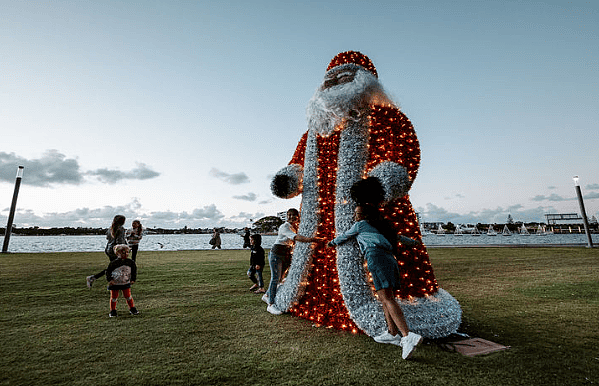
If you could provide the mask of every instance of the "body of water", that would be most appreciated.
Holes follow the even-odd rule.
[[[447,235],[427,235],[423,237],[424,244],[431,247],[439,246],[462,246],[495,245],[503,246],[516,245],[579,245],[583,246],[587,244],[587,238],[585,234],[519,235],[505,236],[499,235],[495,236],[479,235],[481,236],[464,235],[458,236],[449,234]],[[8,251],[15,253],[66,252],[95,251],[102,252],[106,244],[105,236],[19,236],[11,235]],[[209,242],[211,234],[145,235],[139,246],[140,251],[172,250],[207,250],[212,248]],[[243,240],[240,235],[232,234],[221,234],[222,249],[243,249]],[[262,246],[266,249],[271,248],[277,236],[262,236]],[[592,237],[594,245],[599,245],[599,235],[594,233]]]

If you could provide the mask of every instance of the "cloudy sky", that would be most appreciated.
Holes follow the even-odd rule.
[[[116,213],[141,220],[148,227],[179,227],[246,226],[253,220],[299,205],[299,200],[274,199],[268,188],[271,175],[288,163],[306,126],[305,106],[322,79],[328,62],[340,51],[358,50],[372,58],[381,81],[415,126],[422,150],[421,169],[410,193],[412,203],[426,221],[451,221],[455,223],[504,222],[510,213],[516,221],[544,221],[544,214],[579,212],[572,176],[579,175],[589,217],[599,210],[599,6],[595,1],[321,1],[45,1],[2,1],[0,21],[0,220],[6,225],[18,165],[25,166],[14,223],[18,226],[107,226]]]

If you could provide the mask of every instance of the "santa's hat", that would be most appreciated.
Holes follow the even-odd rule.
[[[332,60],[327,68],[327,72],[328,71],[333,68],[341,65],[350,63],[358,65],[369,71],[373,74],[378,78],[378,75],[375,67],[371,60],[365,55],[359,52],[355,51],[347,51],[337,54]]]

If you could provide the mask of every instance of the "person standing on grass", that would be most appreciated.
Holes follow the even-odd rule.
[[[267,311],[275,315],[279,315],[283,313],[274,306],[276,296],[277,288],[284,272],[290,264],[291,258],[291,253],[293,246],[296,241],[310,243],[325,242],[321,238],[303,236],[297,234],[297,227],[299,223],[299,213],[297,209],[292,208],[287,211],[287,220],[279,227],[277,237],[269,253],[269,263],[271,274],[271,278],[268,290],[262,298],[268,305]]]
[[[117,258],[117,257],[114,251],[114,246],[121,244],[127,244],[125,236],[125,230],[124,226],[126,218],[122,215],[116,215],[113,219],[111,226],[107,232],[106,238],[107,240],[107,244],[105,248],[105,253],[108,257],[111,262]],[[94,275],[87,276],[86,280],[88,288],[92,289],[91,288],[94,281],[99,278],[105,275],[106,271],[105,269]]]
[[[244,241],[243,248],[251,248],[250,235],[250,231],[248,227],[245,227],[243,236],[242,236]]]
[[[261,246],[261,241],[262,239],[260,234],[254,234],[249,237],[250,241],[251,250],[250,263],[250,267],[247,272],[248,278],[254,283],[249,290],[253,291],[257,294],[265,293],[263,278],[262,274],[265,262],[265,254],[264,250]]]
[[[110,310],[109,317],[118,317],[116,309],[117,302],[119,295],[119,291],[122,291],[128,305],[129,309],[131,315],[138,315],[139,313],[135,306],[131,293],[131,285],[135,282],[137,272],[136,263],[127,257],[131,249],[125,244],[120,244],[114,247],[114,251],[118,259],[112,261],[109,265],[106,271],[106,277],[108,281],[108,289],[110,292]]]
[[[132,223],[132,228],[126,231],[126,237],[127,243],[131,250],[131,259],[136,262],[136,256],[138,251],[139,243],[143,236],[143,228],[139,220],[134,220]]]
[[[220,231],[216,228],[214,228],[212,237],[209,243],[212,245],[212,249],[217,249],[215,248],[221,249],[221,242]]]
[[[342,233],[328,243],[329,247],[340,245],[355,238],[367,262],[368,268],[371,273],[377,296],[382,305],[388,328],[387,332],[373,338],[376,342],[394,344],[403,347],[402,358],[407,359],[411,356],[414,348],[424,340],[420,335],[410,331],[407,324],[402,311],[394,296],[394,289],[399,287],[400,276],[397,262],[393,254],[393,246],[397,244],[397,236],[388,222],[381,217],[377,206],[366,204],[360,204],[355,209],[355,222],[350,229]],[[399,243],[408,246],[417,246],[419,242],[404,236],[399,236]]]

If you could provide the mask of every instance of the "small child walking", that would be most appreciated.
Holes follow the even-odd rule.
[[[131,315],[138,315],[139,313],[135,306],[131,293],[131,284],[135,283],[137,271],[136,263],[128,257],[130,249],[126,244],[119,244],[114,247],[114,251],[118,258],[110,263],[106,271],[106,275],[108,282],[108,290],[110,290],[110,310],[109,317],[118,317],[116,307],[119,294],[121,290],[127,302],[129,309]]]
[[[248,278],[254,283],[249,290],[257,294],[265,293],[263,278],[262,274],[265,262],[265,254],[264,250],[261,246],[261,234],[254,234],[250,236],[251,257],[250,258],[250,267],[247,272]]]

